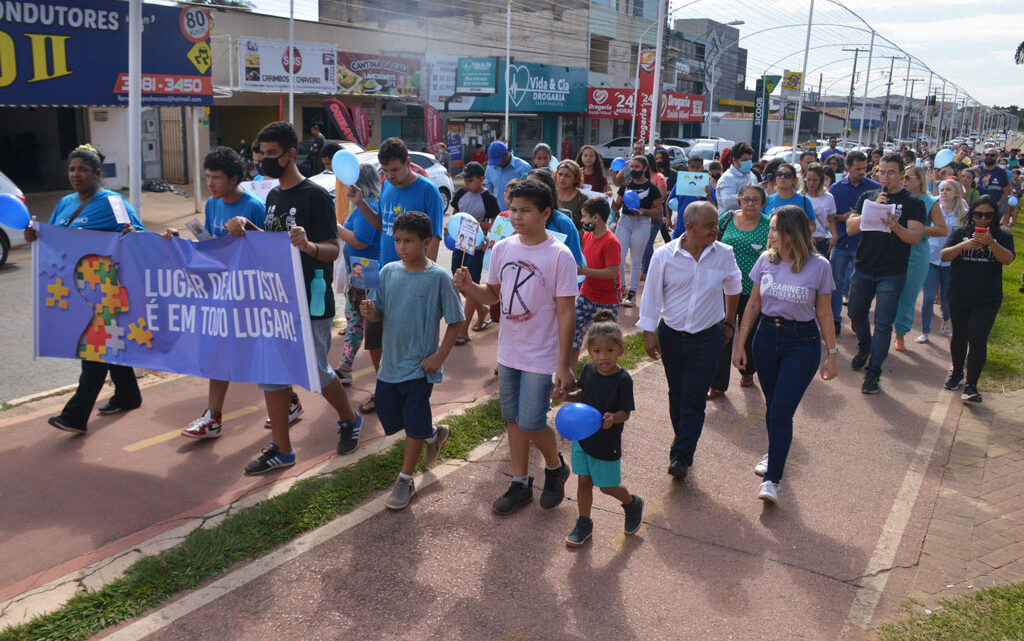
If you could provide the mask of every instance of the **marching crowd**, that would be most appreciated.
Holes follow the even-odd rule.
[[[919,312],[918,344],[930,342],[934,304],[940,308],[940,334],[950,337],[950,372],[944,384],[967,402],[982,402],[977,386],[986,356],[986,342],[1002,300],[1002,266],[1014,261],[1012,226],[1023,187],[1017,151],[957,149],[952,163],[936,169],[934,155],[879,150],[842,152],[833,138],[827,151],[802,153],[795,165],[780,159],[755,164],[753,147],[741,141],[708,164],[690,157],[687,171],[708,174],[702,196],[684,189],[665,149],[648,154],[639,142],[622,169],[609,171],[597,148],[585,144],[574,159],[558,159],[541,143],[528,163],[499,140],[474,152],[451,204],[477,220],[485,233],[504,216],[516,233],[489,246],[490,269],[484,270],[485,243],[471,254],[454,250],[450,272],[435,263],[445,233],[443,202],[436,186],[417,170],[402,139],[385,139],[378,150],[380,172],[365,164],[347,194],[354,211],[339,225],[331,194],[303,176],[295,164],[299,138],[290,123],[276,122],[263,127],[251,148],[260,176],[280,181],[263,203],[240,187],[247,172],[237,152],[214,147],[203,162],[209,191],[204,224],[212,236],[284,231],[299,251],[308,298],[315,272],[321,271],[328,285],[323,313],[310,315],[322,395],[337,413],[339,455],[358,448],[363,414],[376,411],[386,434],[406,431],[403,465],[386,506],[402,510],[413,498],[415,465],[435,461],[450,432],[433,424],[429,399],[451,351],[496,321],[499,325],[496,377],[512,467],[511,486],[492,503],[495,513],[509,515],[534,497],[528,457],[532,446],[540,450],[545,466],[539,505],[551,509],[563,500],[570,469],[577,473],[579,518],[566,543],[581,546],[592,534],[593,487],[621,502],[627,535],[638,531],[644,501],[623,486],[620,470],[622,429],[634,408],[632,379],[617,363],[626,348],[617,320],[620,306],[637,306],[646,352],[664,364],[674,438],[668,454],[667,473],[683,481],[694,461],[708,401],[726,395],[733,367],[745,388],[758,381],[765,398],[768,452],[755,466],[760,500],[776,503],[792,438],[794,413],[816,372],[826,381],[837,377],[843,306],[858,344],[849,366],[864,373],[862,393],[878,393],[889,347],[903,352]],[[57,205],[49,224],[121,233],[145,230],[128,203],[131,225],[118,224],[101,181],[102,156],[85,145],[69,155],[69,181],[74,190]],[[79,388],[51,426],[82,434],[108,371],[115,382],[115,395],[98,410],[107,415],[139,407],[140,392],[129,367],[83,360]],[[244,470],[254,476],[295,465],[288,426],[304,412],[298,396],[288,385],[263,385],[271,443]],[[602,412],[602,430],[573,444],[567,462],[547,417],[551,399],[584,402]],[[336,367],[328,362],[335,306],[333,279],[343,284],[352,256],[379,264],[379,288],[337,287],[346,319],[344,351]],[[207,411],[182,431],[190,439],[218,438],[228,382],[210,380]],[[347,392],[357,351],[367,349],[377,374],[374,394],[354,408]],[[319,145],[321,166],[330,167],[335,147]],[[578,367],[584,348],[590,361]]]

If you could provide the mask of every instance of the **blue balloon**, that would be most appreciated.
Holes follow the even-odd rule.
[[[331,164],[332,170],[340,182],[346,185],[355,185],[358,180],[360,169],[358,159],[353,152],[346,150],[340,150],[333,155]]]
[[[630,209],[638,209],[641,204],[641,200],[639,194],[633,191],[627,190],[623,196],[623,204]]]
[[[943,168],[953,162],[954,154],[951,149],[941,149],[935,156],[934,163],[934,167],[937,169]]]
[[[473,221],[477,226],[477,237],[480,241],[476,243],[478,245],[483,242],[482,235],[478,221],[470,214],[462,212],[459,212],[452,215],[447,224],[446,229],[450,237],[457,237],[459,233],[463,221],[468,220]]]
[[[0,224],[16,229],[26,229],[32,220],[25,205],[18,197],[8,193],[0,194]]]
[[[447,248],[451,251],[455,251],[457,248],[455,243],[455,239],[450,235],[446,233],[444,236],[444,243]]]
[[[590,405],[580,403],[569,403],[560,408],[556,415],[556,429],[565,439],[574,441],[583,440],[594,434],[601,428],[603,421],[602,413]]]
[[[625,168],[626,162],[622,157],[617,157],[611,161],[610,166],[610,170],[617,172]]]
[[[1007,205],[1010,207],[1015,207],[1017,206],[1019,202],[1017,197],[1011,196],[1007,199]]]

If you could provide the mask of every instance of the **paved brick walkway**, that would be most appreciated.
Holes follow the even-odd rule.
[[[962,412],[918,563],[912,570],[907,596],[917,602],[921,608],[935,609],[939,600],[990,586],[1024,581],[1024,390],[1004,395],[988,392],[982,405],[965,406]]]

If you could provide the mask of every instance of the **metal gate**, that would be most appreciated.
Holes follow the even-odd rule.
[[[185,112],[184,107],[159,107],[163,181],[178,184],[188,184],[187,155],[187,147],[185,137],[186,131],[184,127],[185,119]]]

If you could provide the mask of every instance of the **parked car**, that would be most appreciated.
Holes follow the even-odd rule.
[[[784,162],[799,166],[799,156],[804,150],[798,146],[794,152],[793,146],[772,146],[761,157],[762,160],[769,162],[777,158],[782,158]]]
[[[607,165],[616,157],[629,158],[632,152],[631,139],[629,136],[621,136],[594,146],[598,151]]]
[[[720,158],[720,152],[716,151],[714,143],[698,143],[689,148],[688,153],[689,157],[699,156],[703,161],[704,170],[706,170],[711,162]]]
[[[455,190],[448,170],[436,160],[435,156],[427,153],[410,151],[409,155],[414,166],[422,169],[421,173],[437,186],[443,202],[443,211],[446,212],[449,206]],[[379,174],[380,166],[376,151],[360,151],[355,153],[361,164],[370,164]],[[319,174],[311,177],[314,182],[333,192],[335,184],[333,174]]]
[[[674,169],[685,168],[688,157],[684,150],[680,147],[672,145],[662,145],[662,149],[666,150],[669,155],[670,161],[670,167]]]
[[[0,224],[0,267],[2,267],[7,261],[12,243],[16,241],[19,243],[23,242],[23,231],[13,229]],[[12,181],[0,171],[0,193],[4,193],[11,194],[19,198],[23,202],[25,202],[25,198],[21,189]]]

